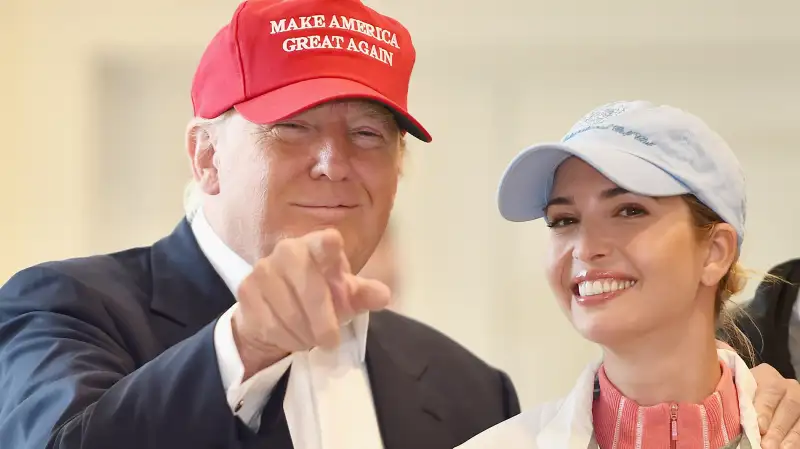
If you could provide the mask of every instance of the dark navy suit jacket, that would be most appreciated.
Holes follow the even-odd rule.
[[[42,264],[19,272],[0,289],[0,449],[162,449],[248,448],[280,449],[292,447],[281,404],[287,376],[282,379],[266,407],[259,433],[253,433],[231,412],[223,389],[213,342],[213,327],[218,317],[235,302],[233,296],[197,246],[189,224],[184,219],[172,234],[151,246],[112,254]],[[366,359],[380,429],[386,449],[450,449],[495,424],[519,413],[519,403],[512,383],[504,373],[494,369],[442,334],[416,321],[388,311],[371,314],[368,333]]]

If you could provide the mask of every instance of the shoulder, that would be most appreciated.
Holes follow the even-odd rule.
[[[460,446],[456,449],[492,449],[496,448],[511,449],[538,449],[537,438],[541,432],[558,413],[564,403],[564,399],[541,404],[529,409],[514,417],[492,427],[477,435]]]
[[[132,294],[148,289],[151,277],[149,273],[149,247],[145,248],[136,248],[116,253],[46,262],[23,269],[12,276],[0,289],[0,315],[11,310],[26,309],[58,311],[62,307],[72,307],[89,306],[95,299],[104,298],[113,299]]]
[[[759,314],[766,313],[767,309],[774,308],[774,304],[781,299],[776,297],[789,286],[800,281],[800,258],[785,261],[773,267],[769,270],[768,275],[758,285],[756,291],[752,300],[746,304],[746,312],[751,313]],[[792,304],[795,298],[791,298]]]

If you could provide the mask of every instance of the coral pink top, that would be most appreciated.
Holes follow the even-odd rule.
[[[636,449],[645,448],[682,449],[720,449],[741,435],[740,415],[737,392],[731,372],[725,363],[721,363],[722,376],[715,392],[699,404],[678,403],[672,404],[667,403],[646,407],[641,407],[633,401],[624,397],[608,379],[602,366],[598,374],[600,393],[593,405],[593,421],[596,439],[601,449]]]

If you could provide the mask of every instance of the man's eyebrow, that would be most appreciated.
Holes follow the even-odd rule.
[[[387,125],[393,125],[398,126],[397,121],[394,114],[383,107],[377,106],[367,108],[363,113],[363,116],[366,117],[376,119]]]

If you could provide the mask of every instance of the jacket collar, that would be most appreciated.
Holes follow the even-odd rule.
[[[573,389],[561,404],[557,413],[543,428],[537,437],[537,447],[558,447],[568,449],[587,449],[593,441],[592,406],[595,378],[601,364],[599,360],[589,365],[581,374]],[[737,388],[741,422],[744,435],[754,447],[760,447],[761,437],[757,422],[757,416],[753,405],[756,383],[747,365],[735,352],[719,348],[718,357],[731,369]]]
[[[211,322],[234,304],[234,297],[201,250],[194,236],[189,222],[184,218],[170,235],[154,244],[151,251],[152,298],[151,309],[157,313],[187,329],[188,336]]]
[[[424,381],[428,368],[429,357],[424,341],[415,341],[417,334],[408,332],[402,317],[391,311],[372,312],[368,333],[366,362],[384,446],[388,449],[400,449],[418,447],[455,447],[458,442],[455,435],[448,432],[447,422],[452,421],[451,411],[447,399],[430,383]]]

